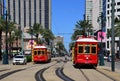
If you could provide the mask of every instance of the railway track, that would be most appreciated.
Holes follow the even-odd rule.
[[[63,69],[63,67],[59,68],[57,68],[56,73],[56,75],[62,79],[62,80],[67,81],[74,81],[74,80],[64,74]]]
[[[40,65],[45,65],[43,64],[32,64],[28,66],[23,66],[23,67],[20,65],[15,65],[13,68],[0,70],[0,74],[1,72],[0,76],[0,80],[1,80],[7,77],[16,73],[30,69],[34,67],[38,67]],[[54,62],[54,61],[53,60],[53,62]]]
[[[8,81],[9,78],[9,81],[17,81],[15,80],[22,81],[120,81],[112,77],[114,76],[109,76],[109,73],[108,75],[102,70],[98,68],[97,70],[97,68],[95,69],[86,67],[78,68],[73,67],[72,63],[70,61],[66,62],[62,59],[57,59],[55,60],[50,63],[33,64],[32,63],[28,66],[24,65],[23,66],[19,65],[17,67],[17,65],[7,68],[2,68],[0,71],[0,80],[3,81]],[[22,77],[30,77],[28,78],[23,78],[22,80],[18,80]],[[14,79],[14,76],[18,76],[20,77],[15,77]],[[16,67],[18,68],[15,68]]]
[[[86,69],[79,69],[83,76],[85,77],[86,81],[116,81],[116,80],[109,76],[108,76],[102,72],[96,69],[88,69],[84,68]]]
[[[25,70],[26,69],[16,69],[18,70],[11,71],[7,73],[0,75],[0,80],[4,78],[17,72]]]
[[[64,74],[63,70],[64,68],[64,64],[67,62],[62,60],[57,60],[57,63],[52,65],[48,67],[46,67],[38,71],[35,75],[36,81],[46,81],[48,80],[55,81],[59,80],[64,81],[62,80],[67,81],[75,81],[71,79],[71,78]],[[46,75],[51,75],[51,77],[49,77]],[[48,74],[49,72],[50,74]],[[48,70],[50,71],[47,71]],[[50,72],[51,72],[52,73],[50,73]],[[55,74],[54,75],[54,73],[55,73]],[[46,76],[48,77],[45,77]],[[51,78],[52,77],[54,78]]]
[[[44,71],[55,65],[56,63],[52,65],[44,68],[38,71],[35,75],[35,77],[36,81],[46,81],[44,77],[43,76]]]

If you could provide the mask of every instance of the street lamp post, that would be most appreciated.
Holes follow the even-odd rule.
[[[103,13],[101,13],[101,36],[99,37],[101,37],[100,50],[100,64],[99,65],[103,66],[104,65],[104,61],[103,48],[103,44],[102,39],[103,41],[103,34],[102,36],[103,30]]]
[[[114,46],[115,48],[114,41],[114,10],[115,4],[115,0],[112,0],[112,8],[111,19],[111,23],[112,35],[112,39],[111,37],[112,41],[111,39],[112,43],[111,48],[112,55],[111,68],[112,71],[115,71],[115,60],[114,62],[115,58],[115,50]]]
[[[21,38],[22,44],[21,42],[22,52],[22,56],[24,53],[24,39],[23,28],[21,28],[22,36],[22,40]]]
[[[6,19],[6,37],[5,35],[6,39],[5,42],[6,40],[6,44],[5,53],[3,55],[3,64],[8,64],[8,34],[7,36],[8,32],[8,25],[7,18],[8,14],[7,13],[7,9],[6,11],[6,15],[5,13]]]
[[[33,42],[34,44],[33,39],[33,31],[32,26],[30,26],[31,38],[31,54],[32,54]]]

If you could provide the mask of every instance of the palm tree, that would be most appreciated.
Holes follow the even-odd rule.
[[[36,38],[37,45],[39,41],[39,40],[38,36],[39,38],[39,33],[40,35],[43,31],[43,29],[42,25],[38,24],[40,23],[35,23],[33,26],[33,28],[28,30],[27,33],[31,34],[29,35],[34,35]]]
[[[12,35],[10,34],[14,31],[15,27],[15,23],[13,22],[8,22],[8,30],[9,36],[8,40],[9,38],[8,44],[9,42],[9,48],[10,48],[9,52],[11,55],[11,50],[12,42],[14,41]]]
[[[43,32],[41,33],[43,36],[44,39],[45,37],[45,41],[46,41],[49,46],[50,44],[50,40],[53,40],[54,38],[54,36],[51,30],[47,29],[43,29]]]
[[[5,26],[5,20],[2,18],[0,18],[0,61],[2,58],[2,35],[3,29]]]
[[[19,28],[17,28],[14,30],[16,43],[17,48],[18,48],[18,44],[19,38],[20,40],[22,36],[21,35],[22,32],[21,31]],[[18,51],[17,49],[17,54],[18,52]]]
[[[79,22],[78,20],[75,26],[74,32],[72,36],[73,41],[75,39],[76,39],[77,34],[78,35],[82,35],[86,36],[87,34],[87,32],[89,36],[91,32],[92,34],[93,29],[91,28],[93,28],[91,24],[89,24],[89,21],[85,20],[81,21],[83,20],[79,20]]]
[[[65,51],[65,48],[62,42],[57,42],[56,46],[58,47],[56,49],[59,54],[59,55],[63,56],[61,54],[61,51]]]
[[[43,28],[40,24],[36,23],[33,25],[33,33],[36,37],[37,44],[39,40],[38,37],[41,32],[42,34]]]
[[[14,43],[16,39],[15,36],[16,38],[15,33],[11,33],[11,37],[8,38],[10,46],[11,49],[12,48]],[[10,48],[10,54],[12,53],[11,50],[12,51]]]

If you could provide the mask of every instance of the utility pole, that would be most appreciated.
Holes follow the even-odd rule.
[[[111,40],[112,38],[111,42],[112,40],[111,51],[112,55],[111,68],[112,71],[115,71],[115,46],[114,39],[115,41],[114,32],[114,21],[115,23],[114,18],[114,12],[115,8],[114,10],[115,6],[115,0],[112,0],[111,5],[112,3],[112,7],[111,20],[111,26],[112,32],[112,36]]]

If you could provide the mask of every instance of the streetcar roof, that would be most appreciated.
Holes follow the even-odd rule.
[[[97,40],[89,38],[84,38],[76,40],[78,42],[99,42]]]
[[[34,46],[34,48],[48,48],[45,46]]]

